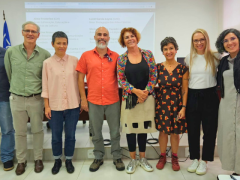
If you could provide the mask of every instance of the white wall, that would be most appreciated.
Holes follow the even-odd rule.
[[[215,48],[214,44],[219,32],[218,30],[219,18],[218,8],[219,5],[218,0],[162,0],[157,2],[157,6],[158,10],[156,14],[156,43],[155,47],[156,47],[155,55],[157,58],[161,58],[161,61],[164,61],[164,57],[159,49],[161,40],[167,36],[173,36],[177,41],[179,46],[179,50],[177,54],[178,57],[185,57],[189,53],[190,49],[191,36],[194,30],[198,28],[203,28],[208,32],[210,39],[211,46],[214,50]]]
[[[240,0],[224,0],[223,3],[223,12],[222,16],[223,20],[223,29],[231,28],[235,28],[239,30],[240,30]]]
[[[211,45],[212,49],[216,49],[215,48],[214,44],[218,35],[222,29],[222,8],[223,0],[155,0],[156,4],[156,15],[155,22],[156,20],[155,35],[155,57],[158,62],[164,61],[164,57],[160,50],[160,44],[161,40],[167,36],[171,36],[175,38],[179,45],[179,50],[177,54],[178,57],[185,57],[189,53],[190,47],[190,41],[191,35],[194,30],[198,28],[203,28],[209,33]],[[25,18],[24,0],[0,0],[0,14],[4,9],[6,16],[7,21],[12,45],[16,45],[22,43],[23,39],[21,32],[21,25],[25,22],[26,16]],[[2,47],[2,34],[3,20],[1,17],[0,24],[0,44]],[[26,0],[28,2],[40,2],[40,0]],[[51,2],[55,0],[41,0],[43,2]],[[68,0],[56,0],[54,1],[61,2],[65,2]],[[119,2],[129,2],[126,0],[122,0]],[[146,2],[143,0],[138,0],[137,2]],[[101,0],[101,2],[109,2],[106,0]],[[100,2],[95,0],[91,0],[94,2]],[[76,0],[71,0],[71,2],[78,1]]]

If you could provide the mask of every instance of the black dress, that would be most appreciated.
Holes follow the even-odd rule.
[[[181,64],[178,64],[176,68],[171,72],[173,73],[169,73],[163,64],[162,62],[161,64],[157,64],[157,71],[158,73],[157,82],[159,86],[159,90],[157,90],[156,105],[156,116],[155,121],[156,125],[156,129],[167,134],[172,134],[170,133],[179,134],[186,133],[187,131],[187,124],[185,119],[177,119],[178,114],[182,107],[182,98],[181,94],[182,80],[184,74],[188,71],[187,67]]]
[[[136,88],[136,89],[145,90],[149,80],[149,68],[147,63],[143,57],[142,58],[141,62],[137,64],[133,64],[128,60],[127,59],[125,70],[125,74],[128,82]],[[137,103],[137,97],[133,92],[131,95],[130,93],[128,97],[126,100],[126,109],[130,109],[135,107]],[[131,100],[128,99],[132,98],[131,99]]]

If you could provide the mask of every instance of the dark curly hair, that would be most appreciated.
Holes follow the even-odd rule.
[[[163,47],[169,45],[167,44],[172,43],[177,51],[178,49],[178,45],[176,41],[173,37],[166,37],[166,38],[162,40],[160,44],[161,50],[163,53]]]
[[[227,29],[222,32],[217,39],[216,43],[215,44],[216,47],[219,53],[227,52],[224,47],[223,42],[224,39],[227,34],[232,33],[236,35],[239,41],[239,47],[240,45],[240,31],[236,29],[232,28],[231,29]]]

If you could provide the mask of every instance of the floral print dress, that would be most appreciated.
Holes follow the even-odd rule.
[[[182,97],[181,93],[182,81],[183,75],[188,71],[187,67],[181,64],[178,64],[176,68],[170,73],[167,70],[163,64],[164,63],[159,63],[161,64],[157,64],[157,74],[158,72],[157,82],[159,86],[159,89],[155,92],[157,92],[156,103],[156,118],[155,116],[156,129],[167,134],[172,134],[170,133],[179,134],[186,133],[187,131],[187,124],[185,119],[177,119],[178,114],[182,107]]]

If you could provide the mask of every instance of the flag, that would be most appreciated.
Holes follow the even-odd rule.
[[[11,46],[11,42],[10,39],[7,25],[6,21],[5,21],[3,29],[3,48],[7,49]]]

